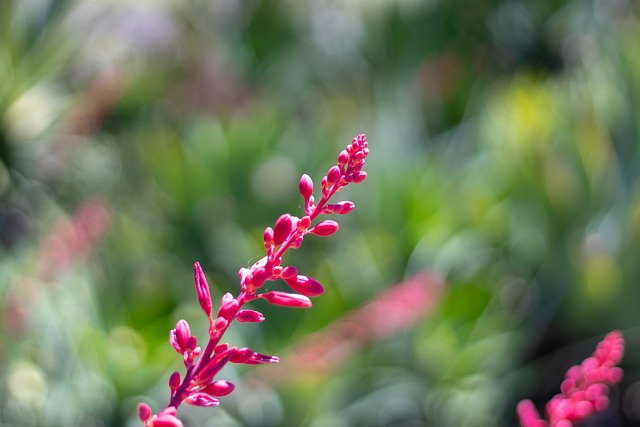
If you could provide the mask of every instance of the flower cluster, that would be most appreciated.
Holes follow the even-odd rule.
[[[600,342],[592,356],[584,360],[582,364],[571,367],[567,372],[561,386],[561,393],[554,396],[546,405],[547,421],[542,420],[533,403],[529,400],[522,400],[517,407],[517,413],[522,427],[571,427],[575,424],[594,414],[606,410],[609,404],[608,394],[608,386],[619,383],[624,375],[622,369],[616,366],[622,359],[624,352],[624,339],[620,331],[612,331]]]
[[[354,204],[348,201],[331,204],[327,203],[333,196],[350,183],[361,183],[366,177],[366,172],[362,171],[368,151],[368,144],[365,136],[360,134],[339,154],[337,165],[331,167],[321,182],[321,198],[316,202],[313,195],[314,187],[312,179],[306,174],[301,177],[298,188],[304,200],[304,215],[300,218],[287,214],[280,216],[273,227],[266,227],[263,237],[266,256],[249,268],[242,268],[239,272],[241,291],[236,299],[231,293],[223,295],[218,313],[213,317],[211,297],[208,284],[200,264],[195,262],[194,277],[198,300],[209,321],[209,341],[204,350],[199,346],[196,337],[192,335],[187,321],[181,319],[170,333],[170,343],[182,357],[186,370],[184,377],[176,371],[169,378],[170,400],[168,407],[155,416],[147,404],[138,404],[139,417],[146,427],[183,427],[182,423],[177,416],[177,408],[183,403],[198,406],[215,406],[219,404],[218,398],[233,392],[234,385],[228,381],[215,379],[216,375],[227,363],[254,364],[278,363],[278,357],[262,354],[247,348],[232,347],[220,341],[232,322],[261,322],[265,317],[258,311],[243,308],[247,303],[257,299],[262,299],[273,305],[289,307],[307,308],[312,306],[311,298],[325,293],[322,284],[313,278],[299,274],[295,267],[283,265],[282,258],[287,250],[299,248],[305,235],[329,236],[339,230],[338,222],[332,220],[314,221],[319,215],[334,214],[346,214],[354,210]],[[283,280],[293,292],[275,291],[259,293],[266,281]]]

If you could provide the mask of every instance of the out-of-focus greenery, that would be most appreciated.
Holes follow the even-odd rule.
[[[514,426],[517,400],[532,397],[540,407],[557,391],[565,368],[586,358],[608,330],[621,329],[627,341],[624,382],[611,392],[611,410],[584,425],[637,425],[640,419],[640,180],[640,25],[637,2],[629,0],[428,1],[116,0],[4,0],[0,2],[0,404],[1,426],[135,426],[137,401],[144,400],[160,411],[168,401],[167,377],[181,362],[168,343],[168,331],[183,317],[202,338],[207,325],[195,299],[191,268],[195,260],[205,266],[216,302],[224,292],[238,293],[237,270],[262,256],[261,232],[283,212],[301,213],[296,181],[303,172],[319,181],[340,150],[360,131],[370,140],[367,182],[343,192],[358,208],[342,220],[340,233],[328,239],[310,238],[286,260],[326,284],[327,291],[309,312],[259,306],[268,319],[261,325],[236,325],[228,338],[232,344],[285,355],[292,344],[362,306],[391,284],[426,269],[445,277],[446,289],[434,312],[403,333],[368,344],[326,376],[291,378],[277,384],[257,381],[244,367],[227,367],[220,376],[237,383],[237,390],[214,409],[179,408],[186,426]]]

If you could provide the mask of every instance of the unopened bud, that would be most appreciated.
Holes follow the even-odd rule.
[[[195,393],[188,396],[185,400],[186,403],[193,406],[206,407],[210,407],[219,405],[219,400],[205,393],[199,392],[200,393]]]
[[[324,293],[324,288],[321,283],[314,279],[303,275],[299,275],[295,277],[285,280],[289,287],[298,292],[308,297],[313,297],[321,295]]]
[[[181,376],[179,372],[178,371],[174,371],[170,377],[169,380],[169,386],[171,391],[171,395],[173,396],[180,385],[181,380]]]
[[[368,174],[364,171],[360,171],[356,174],[354,174],[351,180],[352,182],[357,184],[362,182],[366,179],[367,175]]]
[[[335,221],[331,220],[325,220],[315,225],[310,231],[313,234],[324,237],[328,236],[337,232],[339,228],[339,224]]]
[[[195,284],[199,303],[206,315],[209,316],[211,315],[212,305],[209,288],[206,278],[200,265],[197,261],[194,265],[194,272]]]
[[[276,291],[273,291],[258,295],[258,298],[263,298],[268,302],[273,305],[288,307],[301,308],[310,308],[312,304],[311,300],[307,297],[303,295],[286,293],[287,292]]]
[[[293,278],[298,275],[297,274],[298,270],[296,267],[291,266],[287,266],[282,269],[280,276],[282,279],[287,280]]]
[[[225,396],[229,394],[234,390],[235,386],[231,383],[225,380],[217,380],[207,386],[202,390],[209,395],[218,397]]]
[[[341,170],[338,166],[334,166],[329,169],[329,170],[327,174],[327,184],[328,186],[332,186],[339,181],[339,180],[341,176]]]
[[[274,244],[279,245],[283,243],[290,234],[293,228],[293,223],[291,215],[287,214],[282,214],[276,222],[274,229],[274,239],[273,237]]]
[[[302,231],[307,229],[310,225],[311,224],[311,220],[309,216],[304,216],[299,220],[297,224],[298,230]]]
[[[304,174],[301,178],[299,184],[299,190],[302,196],[305,200],[307,200],[312,196],[313,190],[313,182],[311,178],[306,174]]]
[[[151,409],[147,404],[143,403],[139,403],[138,406],[138,415],[140,420],[144,422],[151,416]]]
[[[274,232],[272,228],[271,227],[267,227],[264,232],[263,237],[265,248],[268,249],[273,243],[274,236]]]
[[[238,321],[242,323],[247,322],[255,323],[262,322],[265,318],[263,314],[257,311],[253,310],[242,310],[238,312],[236,317]]]

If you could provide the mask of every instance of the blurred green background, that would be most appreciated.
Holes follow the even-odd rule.
[[[206,319],[199,310],[192,281],[192,264],[198,260],[206,270],[215,300],[238,289],[237,271],[262,256],[261,232],[284,212],[301,213],[297,182],[303,172],[318,182],[354,135],[366,132],[370,145],[367,181],[338,195],[357,204],[355,212],[341,219],[341,231],[328,239],[310,238],[285,260],[325,284],[327,291],[307,312],[256,305],[268,318],[262,325],[234,325],[228,337],[229,343],[282,356],[281,366],[228,366],[219,377],[236,382],[237,390],[216,409],[180,407],[185,426],[443,426],[516,426],[514,407],[521,398],[532,398],[540,408],[557,391],[565,370],[588,356],[607,331],[621,329],[627,341],[624,382],[611,392],[611,409],[584,426],[640,426],[640,26],[638,0],[509,1],[403,0],[286,1],[257,0],[1,0],[0,17],[0,426],[137,426],[136,403],[144,399],[156,412],[167,404],[169,372],[181,368],[180,358],[168,343],[168,331],[183,317],[200,336],[206,335]],[[358,341],[335,335],[377,300],[379,319],[399,315],[385,305],[391,286],[426,272],[444,279],[443,288],[432,288],[428,306],[388,334],[373,329]],[[295,361],[295,351],[312,332],[330,366],[314,370]]]

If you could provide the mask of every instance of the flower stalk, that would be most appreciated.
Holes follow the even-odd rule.
[[[333,220],[314,221],[321,215],[350,213],[354,208],[354,203],[346,201],[328,205],[329,200],[347,185],[363,182],[367,175],[362,169],[369,151],[366,137],[360,134],[338,155],[338,163],[330,168],[321,181],[321,199],[316,203],[313,195],[314,183],[306,173],[300,178],[299,191],[304,201],[304,216],[299,218],[287,213],[280,216],[273,227],[267,227],[262,235],[266,255],[249,268],[240,268],[239,275],[241,289],[237,298],[228,293],[223,296],[217,314],[213,317],[213,306],[207,281],[201,266],[196,262],[194,266],[194,279],[198,301],[209,322],[208,342],[203,351],[197,344],[197,338],[192,335],[187,320],[180,320],[170,334],[170,343],[182,357],[186,371],[183,378],[177,370],[169,378],[170,400],[166,408],[156,415],[152,414],[151,408],[142,402],[138,406],[139,417],[146,427],[184,427],[177,415],[177,408],[184,403],[195,406],[218,406],[219,398],[232,392],[235,386],[228,381],[216,379],[217,374],[227,363],[252,364],[271,364],[280,362],[278,357],[259,353],[249,348],[236,348],[220,342],[232,322],[262,322],[265,318],[259,311],[243,308],[249,302],[261,299],[272,305],[296,308],[311,308],[311,298],[324,294],[324,286],[315,279],[298,273],[297,267],[283,265],[283,256],[288,250],[300,247],[305,236],[311,234],[322,237],[331,235],[338,231],[340,225]],[[260,292],[266,281],[283,280],[293,292],[276,291]]]

